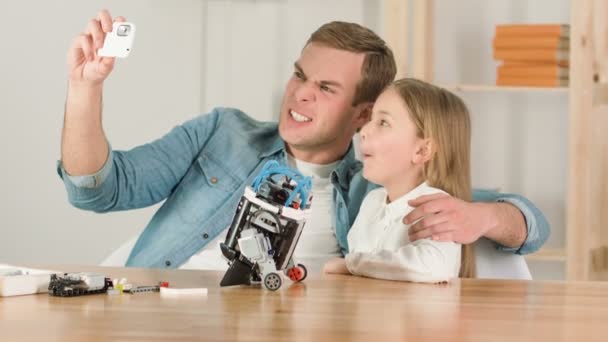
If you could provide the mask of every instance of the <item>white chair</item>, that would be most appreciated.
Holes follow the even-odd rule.
[[[100,266],[117,267],[124,267],[133,248],[139,236],[139,233],[122,244],[119,248],[115,250],[100,263]]]
[[[516,254],[499,251],[492,242],[484,238],[478,240],[475,244],[477,274],[477,278],[488,279],[518,279],[531,280],[532,277],[527,264],[523,256]]]

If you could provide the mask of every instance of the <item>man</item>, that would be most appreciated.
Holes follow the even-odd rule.
[[[95,53],[112,27],[111,15],[105,10],[88,23],[87,31],[76,38],[68,53],[69,79],[62,144],[62,161],[58,170],[64,181],[70,202],[76,207],[101,212],[139,208],[166,200],[151,220],[133,248],[126,265],[149,267],[220,268],[225,265],[217,244],[224,237],[244,188],[257,174],[266,161],[273,160],[292,166],[313,177],[313,215],[307,223],[295,254],[298,259],[313,264],[312,270],[319,270],[324,260],[348,252],[347,235],[366,193],[376,187],[361,177],[361,163],[354,159],[353,136],[368,119],[374,102],[379,94],[395,77],[395,63],[392,53],[382,40],[371,31],[358,25],[338,22],[326,24],[313,33],[294,65],[294,72],[286,87],[281,108],[279,124],[257,122],[237,109],[217,108],[208,114],[197,117],[177,127],[160,139],[125,152],[110,150],[101,125],[101,100],[103,83],[113,69],[114,58],[99,58]],[[532,203],[520,196],[476,191],[473,198],[483,203],[469,203],[447,196],[422,197],[411,202],[416,209],[404,219],[408,224],[419,220],[410,230],[410,239],[431,238],[469,243],[485,237],[495,241],[499,249],[522,254],[537,250],[548,237],[549,227],[544,217]]]

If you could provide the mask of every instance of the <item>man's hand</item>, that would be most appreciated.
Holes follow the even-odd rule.
[[[344,258],[336,258],[329,260],[324,266],[323,271],[324,273],[343,274],[351,274],[347,267],[346,268],[346,263]]]
[[[409,230],[410,241],[426,238],[430,238],[437,241],[452,241],[463,244],[472,243],[498,226],[498,219],[495,214],[495,203],[470,203],[446,194],[433,194],[422,196],[410,201],[409,205],[416,208],[402,219],[405,224],[413,224]]]
[[[67,60],[69,75],[69,79],[71,83],[79,83],[83,82],[92,85],[97,85],[102,83],[110,74],[114,66],[115,58],[111,57],[98,57],[97,50],[102,47],[107,33],[112,31],[112,27],[113,23],[112,18],[107,10],[103,10],[98,13],[97,17],[90,20],[87,25],[85,31],[75,38],[67,54]],[[113,20],[121,23],[125,21],[125,17],[117,17]]]

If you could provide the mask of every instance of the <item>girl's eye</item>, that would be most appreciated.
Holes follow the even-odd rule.
[[[389,123],[386,120],[382,119],[379,121],[379,125],[385,127],[389,127]]]
[[[298,71],[295,71],[294,74],[297,78],[302,79],[304,79],[304,77],[302,73]]]
[[[327,92],[331,92],[331,89],[326,85],[322,85],[321,84],[320,89],[323,91]]]

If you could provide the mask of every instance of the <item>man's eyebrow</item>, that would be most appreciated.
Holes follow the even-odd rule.
[[[343,89],[344,88],[342,84],[340,82],[331,80],[324,80],[319,82],[320,85],[326,85],[333,86],[337,88]],[[304,76],[305,79],[306,77],[306,75],[303,69],[298,62],[295,62],[294,64],[294,68]]]
[[[333,86],[337,88],[343,89],[344,88],[339,82],[335,81],[325,80],[327,81],[321,81],[320,84],[323,85],[329,85]]]
[[[294,63],[294,67],[296,70],[304,75],[305,75],[305,74],[302,68],[299,64],[300,63],[296,62]]]

